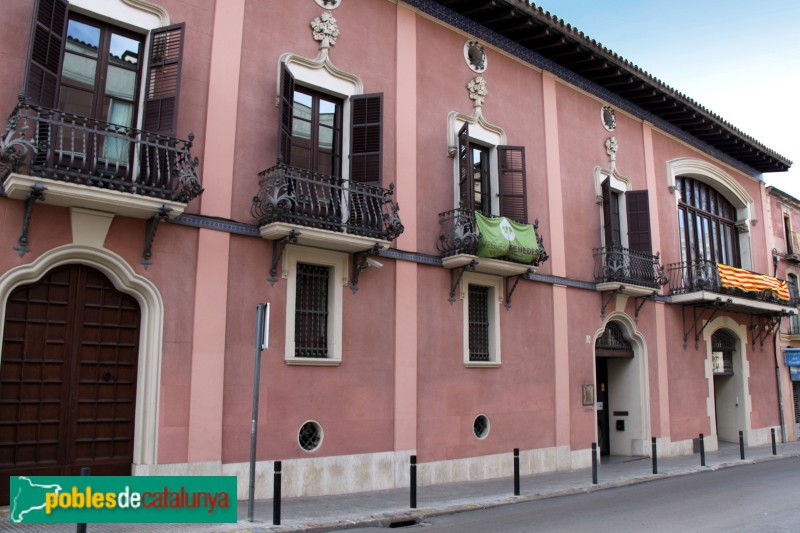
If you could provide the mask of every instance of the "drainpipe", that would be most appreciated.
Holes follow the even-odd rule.
[[[778,403],[780,424],[781,428],[782,443],[787,443],[787,436],[784,415],[782,393],[779,358],[778,354],[779,350],[778,347],[780,340],[781,331],[779,326],[777,331],[774,336],[774,345],[775,367],[777,386]]]

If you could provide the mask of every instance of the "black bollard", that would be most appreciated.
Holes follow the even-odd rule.
[[[274,461],[274,476],[273,499],[273,525],[280,525],[281,521],[281,468],[282,466],[281,461]]]
[[[739,431],[739,438],[740,456],[741,460],[745,460],[745,451],[744,446],[743,431]]]
[[[771,428],[771,432],[772,452],[773,456],[776,456],[777,454],[776,433],[774,428]]]
[[[87,533],[87,523],[78,523],[76,529],[76,533]],[[80,471],[80,476],[90,476],[90,467],[82,467]]]
[[[657,441],[655,437],[652,437],[652,442],[651,446],[652,452],[652,474],[658,474],[657,446]]]
[[[702,467],[706,466],[705,446],[704,443],[704,436],[701,432],[699,435],[700,457],[700,463]]]
[[[592,483],[596,485],[598,482],[598,476],[597,453],[597,443],[593,441],[592,446]]]
[[[417,508],[417,478],[416,474],[417,462],[417,455],[411,455],[410,460],[410,508]]]
[[[514,479],[514,495],[519,497],[520,493],[520,458],[519,449],[515,448],[513,452]]]

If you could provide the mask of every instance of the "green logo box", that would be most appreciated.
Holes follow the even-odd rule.
[[[10,476],[9,520],[12,523],[237,523],[237,476]]]

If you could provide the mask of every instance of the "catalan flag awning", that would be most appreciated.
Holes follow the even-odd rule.
[[[789,291],[787,282],[773,277],[750,272],[746,270],[718,263],[717,267],[721,283],[723,287],[735,288],[741,290],[749,292],[758,292],[771,291],[774,296],[779,299],[789,301],[790,299]]]

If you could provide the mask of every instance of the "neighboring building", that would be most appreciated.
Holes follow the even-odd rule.
[[[774,187],[767,187],[769,206],[771,217],[773,244],[772,250],[774,275],[786,280],[793,300],[797,303],[800,298],[798,279],[800,272],[800,200]],[[800,430],[800,319],[797,314],[793,314],[782,321],[781,327],[775,339],[776,355],[776,367],[780,368],[781,390],[781,407],[788,440],[796,440]]]
[[[257,304],[271,303],[269,346],[262,356],[256,497],[270,497],[272,460],[282,460],[285,496],[363,491],[407,485],[409,455],[418,455],[420,484],[510,475],[512,448],[521,448],[523,474],[589,466],[593,441],[605,455],[649,455],[652,437],[663,455],[688,454],[702,432],[711,451],[722,441],[764,444],[781,425],[774,335],[782,318],[798,313],[788,284],[774,277],[772,254],[777,195],[768,196],[761,173],[787,170],[792,163],[558,19],[522,1],[416,0],[158,0],[8,0],[0,31],[4,61],[0,105],[11,114],[0,147],[4,196],[0,201],[0,305],[3,310],[0,364],[0,473],[72,474],[88,464],[94,474],[237,474],[240,498],[247,494]]]

